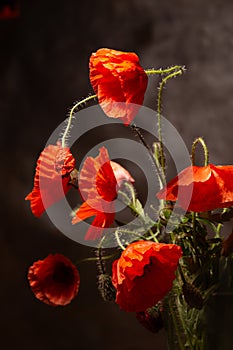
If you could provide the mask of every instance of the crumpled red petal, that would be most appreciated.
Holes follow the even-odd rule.
[[[178,203],[183,209],[196,212],[201,212],[213,210],[219,208],[225,208],[233,205],[233,165],[223,166],[217,166],[210,164],[207,166],[201,167],[195,166],[191,166],[185,169],[165,186],[162,190],[157,193],[156,198],[173,201],[178,201]]]
[[[125,125],[129,125],[135,117],[144,100],[144,96],[147,86],[148,78],[144,70],[140,65],[138,56],[134,53],[130,52],[124,52],[106,48],[103,48],[91,54],[89,68],[90,66],[90,80],[94,90],[98,97],[100,105],[108,117],[121,119]]]
[[[64,197],[71,187],[69,183],[70,181],[70,174],[75,168],[75,160],[70,151],[69,148],[62,148],[58,143],[57,145],[50,145],[45,148],[40,155],[37,162],[36,171],[34,179],[34,187],[32,191],[27,195],[25,199],[30,201],[32,213],[37,217],[41,216],[46,209],[60,200]]]
[[[131,312],[137,312],[146,310],[148,308],[153,306],[165,296],[172,287],[173,281],[175,278],[175,271],[182,253],[181,247],[173,244],[156,243],[147,241],[138,241],[130,244],[123,252],[120,258],[113,263],[112,270],[112,282],[117,291],[116,298],[116,302],[123,310]]]
[[[104,147],[99,148],[99,154],[96,158],[88,157],[85,160],[79,175],[79,189],[82,196],[85,201],[76,212],[75,216],[72,220],[72,225],[91,217],[95,217],[86,234],[85,240],[93,240],[98,239],[102,236],[104,228],[110,227],[115,218],[115,210],[113,201],[116,197],[118,188],[124,180],[133,182],[134,180],[128,171],[118,164],[114,162],[110,161],[107,149]]]
[[[72,219],[72,224],[76,224],[86,219],[91,217],[95,217],[95,218],[87,231],[87,232],[84,239],[87,240],[95,240],[101,238],[103,231],[104,228],[109,228],[114,221],[115,217],[114,208],[114,204],[112,203],[108,203],[107,207],[102,207],[102,210],[98,210],[94,208],[97,206],[92,203],[93,207],[88,204],[89,203],[84,202],[76,212],[76,216]],[[99,208],[100,207],[100,203],[98,203]]]
[[[79,189],[81,193],[84,200],[91,197],[94,198],[98,198],[99,196],[106,201],[112,201],[117,195],[116,189],[117,183],[113,170],[110,164],[110,161],[107,149],[104,147],[99,148],[99,154],[96,158],[91,157],[87,157],[80,172],[79,177]]]

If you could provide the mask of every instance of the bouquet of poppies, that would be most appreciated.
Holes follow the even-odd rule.
[[[167,171],[169,164],[167,160],[165,134],[163,130],[162,103],[162,94],[167,81],[183,74],[186,68],[178,65],[162,69],[142,69],[137,54],[104,48],[90,55],[90,81],[95,93],[78,102],[73,106],[62,130],[53,144],[49,142],[41,153],[37,162],[33,190],[25,197],[30,203],[32,213],[38,217],[66,199],[69,191],[78,194],[82,201],[78,206],[65,213],[77,240],[85,244],[95,247],[93,256],[86,259],[96,261],[98,269],[98,288],[103,299],[107,302],[115,302],[122,310],[135,313],[139,322],[153,333],[165,327],[171,349],[207,349],[208,335],[204,330],[206,322],[206,311],[211,304],[211,297],[221,290],[232,293],[233,287],[232,253],[233,249],[233,232],[223,233],[224,223],[231,220],[233,216],[233,165],[215,165],[209,163],[209,153],[203,138],[199,137],[193,142],[189,156],[190,164],[179,172],[171,181],[167,182]],[[87,156],[77,170],[75,156],[71,148],[73,143],[71,133],[76,134],[74,124],[79,120],[79,130],[86,120],[80,121],[81,113],[93,107],[96,114],[100,113],[114,125],[120,122],[122,127],[130,129],[137,141],[145,150],[158,186],[149,189],[153,192],[152,201],[148,206],[144,206],[137,192],[137,182],[131,173],[117,161],[111,160],[108,149],[104,144],[100,147],[96,156]],[[80,277],[77,267],[67,257],[57,253],[46,257],[30,266],[28,273],[29,284],[36,297],[43,302],[53,306],[66,305],[78,294]],[[147,118],[143,103],[149,77],[155,75],[159,78],[156,108],[153,121],[156,128],[156,138],[151,147],[147,142],[140,119],[145,123]],[[196,164],[196,155],[199,145],[203,148],[204,161],[202,166]],[[118,203],[126,210],[128,222],[122,221],[118,214]],[[176,147],[176,138],[170,140],[172,149]],[[107,248],[114,248],[114,253],[109,256]]]

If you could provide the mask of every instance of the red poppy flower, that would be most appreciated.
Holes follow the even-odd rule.
[[[69,259],[61,254],[57,254],[53,255],[51,254],[44,259],[45,260],[40,260],[34,263],[29,269],[28,274],[28,278],[30,286],[33,292],[37,298],[45,303],[53,306],[62,305],[66,305],[70,303],[73,298],[77,295],[80,283],[80,279],[78,271]]]
[[[129,125],[136,115],[143,102],[144,96],[147,86],[148,78],[144,70],[140,65],[138,56],[135,53],[118,51],[105,48],[103,48],[91,54],[89,68],[90,66],[90,80],[93,88],[98,97],[100,105],[108,117],[121,119],[125,125]]]
[[[89,157],[85,160],[82,168],[79,174],[79,189],[83,198],[85,201],[76,212],[76,216],[73,218],[72,223],[75,224],[88,218],[94,216],[95,218],[85,237],[86,240],[94,240],[100,238],[104,228],[108,228],[114,221],[115,216],[114,211],[114,204],[112,201],[116,198],[118,189],[123,181],[127,181],[134,182],[134,180],[127,170],[115,162],[110,161],[107,149],[103,146],[99,151],[99,155],[95,158]]]
[[[68,191],[71,187],[70,183],[70,174],[75,168],[75,160],[68,148],[63,148],[58,144],[56,145],[50,145],[45,148],[40,155],[37,162],[36,173],[34,179],[34,187],[31,193],[29,193],[25,199],[31,201],[31,209],[33,214],[37,217],[41,216],[44,211],[49,207],[63,198]]]
[[[157,193],[157,198],[172,201],[178,201],[179,204],[183,209],[196,212],[210,211],[215,209],[228,207],[233,205],[233,165],[225,166],[217,166],[210,164],[207,166],[202,167],[196,166],[191,166],[185,169],[165,186],[162,190]]]
[[[117,291],[116,298],[116,302],[123,310],[131,312],[137,312],[144,311],[148,308],[153,306],[159,301],[171,290],[179,260],[182,254],[181,247],[173,244],[156,243],[147,241],[138,241],[132,243],[124,250],[119,259],[113,262],[112,271],[112,282]]]

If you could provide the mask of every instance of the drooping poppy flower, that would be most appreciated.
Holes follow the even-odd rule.
[[[41,216],[44,211],[49,207],[63,198],[68,191],[71,187],[70,182],[70,176],[71,172],[75,169],[75,160],[68,148],[63,148],[58,144],[56,145],[50,145],[45,148],[40,155],[37,162],[36,171],[34,179],[34,187],[31,193],[28,194],[25,199],[30,200],[32,213],[37,217]]]
[[[72,223],[75,224],[88,218],[95,217],[85,237],[86,240],[94,240],[100,238],[104,228],[108,228],[114,221],[115,216],[114,211],[114,203],[112,202],[117,196],[117,191],[121,185],[122,181],[127,181],[134,182],[134,180],[127,170],[115,162],[110,161],[107,149],[103,146],[99,151],[99,155],[95,158],[91,157],[87,157],[79,174],[79,190],[85,202],[80,207],[76,212],[76,216],[73,218]]]
[[[140,65],[138,56],[134,53],[130,52],[124,52],[106,48],[102,48],[91,55],[89,64],[90,72],[90,80],[93,88],[98,98],[100,105],[105,113],[108,117],[121,119],[124,123],[126,125],[130,124],[138,112],[139,109],[143,102],[144,96],[147,86],[148,78],[144,70]]]
[[[77,294],[79,289],[80,280],[79,273],[75,266],[68,258],[61,254],[57,254],[53,255],[51,254],[43,260],[36,261],[29,269],[28,274],[28,278],[30,286],[33,292],[37,298],[45,303],[53,306],[64,305],[68,305]]]
[[[197,166],[191,166],[186,168],[177,176],[172,180],[161,190],[157,194],[157,198],[172,201],[178,201],[178,203],[183,209],[196,212],[201,212],[213,210],[219,208],[223,208],[233,206],[233,165],[225,166],[217,166],[210,164],[206,166],[201,167]]]
[[[154,306],[158,301],[162,300],[167,293],[171,290],[179,260],[182,255],[181,247],[173,244],[168,244],[145,241],[139,241],[129,244],[127,247],[122,253],[119,259],[113,262],[112,271],[112,282],[117,291],[116,298],[116,302],[123,310],[131,312],[137,312],[144,311],[148,308]]]

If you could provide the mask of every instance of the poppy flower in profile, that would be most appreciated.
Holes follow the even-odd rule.
[[[107,149],[103,147],[99,149],[99,154],[96,158],[90,157],[86,158],[82,168],[79,173],[79,189],[84,201],[84,202],[76,212],[75,216],[72,221],[73,225],[91,217],[95,217],[85,237],[86,240],[94,240],[100,238],[104,228],[108,228],[114,221],[115,213],[113,200],[117,198],[117,192],[123,181],[135,182],[134,180],[128,171],[116,162],[110,161]]]
[[[108,117],[121,119],[125,125],[129,125],[137,114],[139,109],[143,102],[145,93],[147,86],[148,78],[144,70],[140,65],[138,56],[132,52],[124,52],[106,48],[102,48],[91,55],[89,64],[90,72],[90,80],[93,88],[98,98],[100,105],[105,113]]]
[[[171,290],[175,276],[175,272],[178,265],[179,259],[182,255],[181,247],[173,244],[158,243],[147,241],[137,241],[128,245],[121,255],[119,259],[113,262],[112,271],[112,283],[116,290],[116,302],[120,307],[122,309],[129,312],[139,312],[144,311],[150,307],[154,306],[158,302],[163,299],[166,294]]]
[[[28,278],[30,286],[33,292],[38,299],[47,304],[54,306],[63,305],[68,305],[77,294],[79,289],[80,279],[78,271],[71,261],[66,257],[61,254],[50,254],[43,260],[36,261],[29,269],[28,274]]]
[[[32,213],[37,217],[41,216],[44,211],[49,207],[60,200],[64,197],[71,187],[70,182],[71,178],[70,177],[71,172],[75,169],[75,160],[70,151],[69,148],[63,148],[58,144],[56,145],[48,145],[42,152],[39,157],[37,162],[36,171],[34,179],[34,187],[32,191],[27,195],[25,199],[30,201]]]
[[[157,198],[170,201],[178,201],[178,203],[183,209],[196,212],[201,212],[213,210],[219,208],[225,208],[233,205],[233,165],[223,166],[217,166],[210,164],[206,166],[201,167],[197,166],[191,166],[186,168],[177,176],[172,180],[161,190],[156,194]]]

